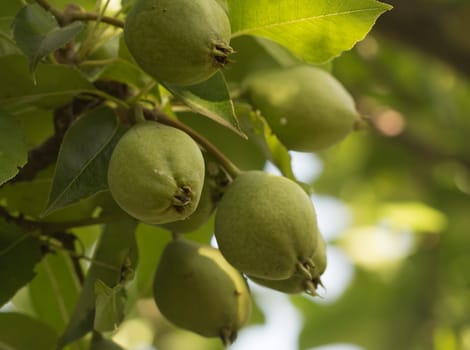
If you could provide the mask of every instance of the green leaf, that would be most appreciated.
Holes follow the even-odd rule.
[[[139,264],[136,271],[136,286],[139,296],[144,297],[151,297],[153,292],[153,277],[162,252],[167,243],[171,240],[171,236],[169,232],[159,227],[143,224],[139,224],[136,236],[139,252]]]
[[[242,104],[237,104],[237,111],[243,128],[247,133],[251,140],[256,143],[267,159],[277,166],[283,175],[297,182],[296,178],[291,167],[291,159],[287,149],[272,132],[266,120],[260,115],[252,111],[251,106]]]
[[[136,222],[132,220],[125,221],[116,221],[110,224],[106,225],[97,245],[92,264],[86,276],[84,284],[70,321],[65,331],[60,338],[58,348],[61,349],[69,343],[81,337],[92,330],[94,325],[95,305],[95,284],[98,279],[102,281],[109,286],[115,286],[122,282],[123,277],[122,272],[123,268],[129,269],[129,262],[133,269],[137,263],[137,246],[134,233],[136,226]]]
[[[10,55],[0,57],[0,75],[2,78],[2,84],[0,84],[0,104],[4,106],[14,107],[21,106],[38,106],[46,109],[60,106],[71,100],[75,96],[81,93],[87,92],[92,93],[96,91],[93,85],[76,69],[70,66],[54,64],[39,64],[35,72],[37,84],[34,84],[28,72],[28,65],[26,57],[19,55]]]
[[[20,54],[21,52],[17,46],[13,38],[11,31],[11,24],[14,18],[15,17],[9,16],[0,16],[0,56],[11,54]]]
[[[102,336],[94,335],[91,342],[89,350],[124,350],[123,348],[111,340],[109,339],[103,338]]]
[[[22,1],[20,0],[11,0],[2,2],[0,7],[2,16],[8,16],[12,18],[13,20],[13,17],[24,5]]]
[[[132,86],[136,88],[143,87],[148,84],[153,80],[149,76],[144,73],[134,64],[128,61],[121,58],[118,58],[113,62],[107,65],[99,76],[100,79],[118,81]]]
[[[76,275],[72,261],[69,255],[65,253],[59,252],[55,254],[48,254],[37,267],[37,275],[29,285],[30,298],[36,314],[46,323],[60,333],[64,330],[69,320],[81,289],[80,283]]]
[[[59,9],[63,9],[72,4],[76,7],[78,5],[84,9],[88,11],[94,11],[96,8],[96,4],[97,4],[96,0],[85,0],[75,1],[71,2],[70,0],[48,0],[48,4],[49,3],[53,6]]]
[[[26,315],[12,312],[0,313],[0,348],[4,350],[20,350],[43,349],[54,349],[57,342],[57,335],[55,331],[43,323]]]
[[[28,151],[24,141],[24,138],[19,124],[14,117],[8,114],[0,109],[0,185],[12,178],[18,173],[19,168],[26,164],[28,156]]]
[[[206,118],[198,114],[190,112],[179,112],[177,115],[178,119],[202,135],[213,144],[228,157],[235,164],[243,170],[256,169],[262,169],[265,163],[265,158],[251,137],[247,139],[208,118]],[[244,123],[240,119],[242,128]],[[243,131],[248,134],[248,129]]]
[[[243,132],[240,130],[237,118],[234,109],[233,103],[230,97],[226,83],[222,73],[218,72],[208,80],[198,84],[183,88],[165,84],[164,85],[168,90],[178,97],[188,106],[194,111],[206,116],[240,134],[244,136]]]
[[[43,215],[47,215],[53,211],[79,201],[96,193],[107,189],[107,174],[108,162],[115,144],[122,134],[114,112],[106,107],[102,107],[85,114],[73,123],[66,133],[60,149],[52,186],[47,207]]]
[[[42,256],[39,241],[36,239],[32,238],[31,234],[22,230],[15,225],[6,222],[0,218],[0,279],[1,283],[0,294],[0,307],[12,298],[20,288],[31,281],[35,275],[34,269],[36,264],[41,260]]]
[[[123,285],[119,284],[111,288],[102,281],[98,279],[95,282],[95,286],[96,302],[95,306],[94,329],[99,332],[104,332],[113,331],[117,328],[124,318],[125,296]]]
[[[84,27],[83,23],[76,21],[64,27],[60,27],[54,17],[35,2],[22,8],[18,13],[13,23],[13,32],[14,38],[18,46],[25,54],[29,59],[29,68],[32,73],[40,60],[72,40]]]
[[[309,0],[280,0],[276,1],[266,0],[253,1],[249,0],[229,0],[232,36],[253,35],[270,39],[283,45],[300,57],[310,62],[321,63],[329,60],[352,48],[355,43],[363,39],[370,30],[379,15],[392,8],[391,6],[374,0],[337,1],[321,0],[313,2]]]

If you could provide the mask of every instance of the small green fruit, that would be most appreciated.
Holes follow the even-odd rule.
[[[214,74],[217,70],[228,63],[228,57],[233,51],[229,45],[231,30],[229,19],[223,7],[215,0],[137,0],[126,18],[124,29],[124,37],[130,52],[138,64],[143,70],[156,79],[170,84],[181,85],[191,85],[204,81]]]
[[[239,175],[228,188],[219,204],[215,217],[215,235],[221,252],[230,263],[239,270],[251,276],[268,279],[279,280],[290,278],[297,271],[305,272],[312,263],[310,258],[314,253],[318,232],[315,210],[310,198],[298,184],[284,177],[273,175],[259,171],[248,171]]]
[[[320,277],[324,272],[326,268],[326,243],[321,234],[318,234],[317,239],[317,245],[312,258],[315,267],[310,267],[311,279],[306,278],[304,274],[296,272],[293,276],[285,280],[271,280],[248,276],[254,282],[261,285],[284,293],[293,294],[301,293],[305,292],[312,295],[316,295],[316,289],[321,282]]]
[[[291,150],[313,152],[326,148],[340,141],[350,133],[358,116],[353,99],[340,82],[324,70],[311,66],[303,65],[293,67],[271,70],[254,75],[245,81],[243,89],[252,103],[266,119],[272,130],[286,147]]]
[[[120,207],[130,215],[146,223],[153,224],[160,224],[184,219],[193,213],[198,205],[204,180],[205,166],[201,152],[195,141],[185,133],[178,129],[151,121],[139,122],[128,130],[116,145],[111,157],[108,170],[108,183],[111,194]]]
[[[182,239],[178,239],[169,243],[162,254],[154,279],[154,297],[157,305],[162,314],[171,322],[178,327],[194,332],[206,337],[220,337],[227,346],[235,340],[238,331],[248,320],[251,314],[251,297],[246,282],[241,274],[226,261],[218,250],[210,246],[202,245]]]

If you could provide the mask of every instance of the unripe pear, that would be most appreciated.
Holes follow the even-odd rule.
[[[124,29],[125,40],[131,54],[142,69],[157,80],[171,84],[180,85],[191,85],[204,81],[214,74],[217,70],[228,63],[228,57],[233,51],[229,44],[231,33],[231,26],[226,12],[217,0],[137,0],[126,18]]]
[[[108,174],[108,183],[111,194],[120,207],[130,215],[145,223],[154,224],[160,224],[184,219],[194,212],[199,202],[204,180],[205,167],[203,157],[197,143],[184,132],[175,128],[151,121],[145,121],[138,123],[129,129],[118,142],[114,149],[109,163]]]
[[[206,337],[220,337],[227,346],[235,340],[238,331],[248,320],[251,314],[251,298],[246,281],[241,274],[226,261],[218,249],[179,238],[169,243],[163,251],[154,279],[154,298],[160,311],[168,321],[179,327],[199,334]]]
[[[310,259],[314,252],[318,231],[315,209],[310,198],[298,184],[284,177],[270,174],[260,171],[249,171],[240,174],[227,189],[219,205],[215,215],[215,234],[219,248],[227,260],[240,271],[251,276],[267,279],[280,280],[289,278],[298,271],[305,273],[312,264]]]
[[[345,138],[352,130],[358,116],[353,99],[340,82],[327,72],[319,68],[305,65],[286,68],[280,68],[259,73],[247,78],[243,87],[244,92],[254,105],[266,119],[270,127],[284,145],[291,150],[313,152],[329,147]]]
[[[310,267],[311,279],[306,278],[304,274],[297,272],[290,278],[283,280],[271,280],[248,276],[254,282],[261,285],[284,293],[293,294],[301,293],[305,292],[312,295],[316,295],[316,289],[321,283],[320,277],[324,272],[326,268],[326,243],[321,234],[318,234],[317,239],[317,245],[314,253],[312,259],[314,266]]]

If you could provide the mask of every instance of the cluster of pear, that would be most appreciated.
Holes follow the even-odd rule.
[[[220,337],[226,345],[233,342],[239,329],[250,319],[251,300],[246,278],[273,289],[288,293],[306,292],[314,295],[326,266],[325,243],[318,230],[315,211],[311,199],[298,184],[284,177],[253,170],[241,173],[232,181],[225,172],[215,171],[211,163],[206,161],[198,144],[182,130],[153,121],[140,121],[130,128],[117,143],[110,158],[108,173],[108,183],[111,194],[122,209],[140,221],[161,226],[175,233],[191,232],[206,222],[215,210],[215,235],[220,249],[191,242],[178,235],[166,247],[161,257],[154,279],[154,298],[162,314],[175,325],[207,337]]]
[[[226,345],[235,341],[237,332],[251,317],[251,300],[247,279],[266,287],[286,293],[307,293],[315,296],[327,263],[325,241],[318,229],[316,212],[310,197],[300,185],[287,178],[256,170],[245,171],[231,179],[219,165],[215,167],[197,143],[184,131],[153,121],[140,121],[130,128],[116,145],[109,162],[108,175],[109,190],[120,207],[131,216],[143,222],[163,227],[174,233],[174,238],[165,248],[154,276],[154,299],[162,314],[175,325],[207,337],[220,337]],[[228,57],[233,51],[230,46],[230,21],[223,0],[136,0],[126,20],[124,34],[129,51],[142,69],[161,83],[182,86],[195,84],[208,79],[229,61]],[[325,71],[316,67],[303,64],[293,67],[283,67],[250,75],[242,84],[242,94],[266,120],[271,130],[289,150],[314,152],[339,142],[352,130],[357,118],[353,100],[341,84]],[[210,219],[215,210],[214,232],[218,248],[191,242],[179,234],[194,231]]]

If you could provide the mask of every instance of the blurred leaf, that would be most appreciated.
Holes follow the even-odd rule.
[[[0,56],[12,54],[21,54],[20,50],[17,46],[13,38],[13,34],[11,32],[11,24],[14,17],[6,16],[0,16]]]
[[[96,0],[80,0],[79,3],[80,6],[89,11],[91,11],[95,10],[96,4]],[[60,9],[64,9],[65,7],[71,3],[70,0],[48,0],[49,3],[54,6]]]
[[[13,18],[13,17],[21,8],[25,4],[20,0],[11,0],[3,2],[2,2],[0,6],[2,16],[9,16]]]
[[[104,338],[101,336],[96,336],[94,335],[91,342],[89,350],[124,350],[123,348],[111,340],[109,339]]]
[[[132,269],[136,267],[137,261],[137,245],[135,239],[135,234],[136,222],[132,220],[116,221],[105,226],[102,234],[99,240],[93,257],[92,264],[87,273],[84,284],[70,321],[65,331],[59,339],[59,345],[58,349],[62,349],[65,345],[78,339],[92,330],[94,325],[95,303],[96,299],[95,294],[95,284],[98,279],[110,286],[115,286],[121,282],[123,278],[123,268],[127,268],[130,261]]]
[[[0,281],[2,281],[0,291],[0,307],[12,298],[19,289],[32,280],[35,275],[34,269],[36,264],[40,261],[42,257],[40,245],[39,241],[31,236],[31,233],[23,231],[15,225],[6,222],[0,218]]]
[[[235,51],[233,58],[235,62],[228,67],[223,73],[229,83],[235,82],[239,84],[249,75],[265,70],[274,69],[283,66],[288,66],[293,64],[298,61],[288,50],[276,43],[266,39],[245,35],[232,39],[230,44]]]
[[[111,288],[107,286],[104,282],[99,279],[95,280],[95,291],[96,297],[94,323],[94,330],[101,332],[113,331],[117,328],[124,318],[125,296],[123,285],[119,284]]]
[[[20,350],[43,349],[55,349],[57,341],[57,335],[55,331],[40,321],[23,314],[11,312],[6,313],[0,313],[0,348],[6,350]]]
[[[225,80],[222,73],[218,72],[209,79],[199,84],[194,85],[182,88],[166,84],[163,84],[167,89],[180,99],[193,110],[212,119],[218,123],[229,128],[239,134],[245,136],[240,129],[238,122]]]
[[[390,9],[392,6],[373,0],[364,0],[333,2],[326,0],[317,1],[313,4],[308,0],[291,1],[287,0],[272,1],[266,0],[259,1],[243,0],[229,0],[232,37],[249,34],[267,38],[282,44],[300,57],[310,62],[321,63],[339,55],[344,51],[352,48],[355,43],[363,39],[369,31],[380,14]]]
[[[70,256],[66,253],[58,252],[54,254],[48,254],[37,267],[37,274],[29,286],[30,298],[35,311],[42,321],[52,327],[59,333],[64,330],[69,320],[81,289],[80,283],[76,275]]]
[[[167,231],[161,228],[140,223],[138,227],[136,237],[139,253],[139,263],[136,272],[136,276],[135,278],[137,291],[140,297],[152,297],[153,293],[153,277],[160,258],[161,253],[166,245],[171,239],[171,234]]]
[[[44,109],[33,108],[19,113],[15,113],[15,118],[18,122],[22,131],[26,145],[30,149],[38,146],[54,133],[53,116],[53,111]]]
[[[107,171],[109,159],[115,144],[122,134],[114,112],[105,106],[94,110],[84,115],[72,124],[66,133],[60,149],[52,186],[47,207],[43,215],[47,215],[56,210],[79,201],[96,193],[107,189]]]
[[[28,155],[21,128],[15,118],[0,109],[0,185],[12,178],[18,173],[19,169],[26,164]]]
[[[55,18],[42,7],[35,3],[33,3],[22,8],[18,13],[13,23],[13,32],[14,38],[19,48],[28,56],[30,71],[33,73],[37,65],[40,60],[57,49],[63,46],[74,38],[83,28],[84,24],[78,21],[64,27],[59,27]]]
[[[384,220],[392,227],[396,229],[409,230],[413,230],[414,232],[435,233],[441,233],[447,225],[447,218],[443,213],[422,203],[416,202],[404,202],[400,203],[387,203],[379,207],[378,213],[379,219]]]
[[[0,75],[2,78],[2,84],[0,84],[0,102],[4,107],[24,105],[33,106],[38,106],[46,108],[53,108],[61,105],[67,102],[74,96],[84,92],[92,92],[96,91],[93,85],[85,79],[83,75],[74,67],[56,64],[39,64],[35,74],[37,83],[34,84],[28,72],[28,66],[26,57],[18,55],[9,55],[0,57]]]
[[[142,87],[150,83],[152,80],[149,76],[145,74],[134,64],[126,60],[119,58],[111,63],[106,65],[103,71],[99,76],[100,79],[111,80],[121,82],[129,85],[136,88]]]

